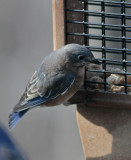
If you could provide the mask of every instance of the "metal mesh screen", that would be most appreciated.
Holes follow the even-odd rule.
[[[130,23],[131,17],[131,5],[130,1],[124,0],[116,0],[112,1],[106,0],[65,0],[65,19],[66,29],[65,33],[66,37],[66,44],[71,43],[77,43],[85,45],[88,48],[94,53],[95,57],[101,60],[102,64],[101,68],[97,70],[92,68],[88,71],[93,73],[102,75],[102,81],[96,81],[98,80],[93,81],[89,80],[85,75],[85,80],[84,85],[86,89],[89,84],[100,84],[103,91],[109,91],[109,83],[107,83],[107,78],[113,74],[119,77],[122,76],[123,80],[113,84],[113,86],[123,87],[122,93],[130,93],[131,85],[130,81],[131,69],[130,70],[131,64],[131,21]]]

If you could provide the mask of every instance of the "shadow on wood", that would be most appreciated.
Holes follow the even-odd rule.
[[[131,156],[130,147],[131,149],[131,140],[130,142],[131,136],[131,110],[126,109],[122,109],[94,108],[87,107],[86,105],[78,105],[77,110],[77,120],[80,132],[80,134],[84,151],[86,159],[89,160],[108,160],[106,159],[113,160],[129,160]]]

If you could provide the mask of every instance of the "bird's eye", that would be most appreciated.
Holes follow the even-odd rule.
[[[79,55],[78,58],[80,60],[84,60],[85,57],[83,55]]]

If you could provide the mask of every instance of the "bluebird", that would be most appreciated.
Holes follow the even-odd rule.
[[[34,73],[26,87],[24,94],[23,94],[18,103],[13,109],[9,116],[9,127],[10,129],[14,127],[18,121],[22,118],[24,114],[32,108],[39,106],[41,107],[44,106],[48,107],[51,106],[55,106],[61,104],[62,104],[71,98],[81,87],[83,83],[84,77],[84,67],[90,63],[98,63],[100,62],[96,59],[95,59],[91,51],[89,50],[84,46],[77,44],[68,44],[57,50],[51,53],[46,57],[44,59],[40,66]]]
[[[10,137],[6,130],[1,124],[0,126],[0,160],[27,160],[27,157],[22,153],[20,147],[19,149],[18,144],[16,147],[16,144],[15,144],[13,139],[11,139],[11,135]]]

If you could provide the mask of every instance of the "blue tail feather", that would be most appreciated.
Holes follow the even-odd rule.
[[[25,109],[27,110],[20,111],[15,113],[16,112],[11,112],[9,116],[9,128],[12,129],[18,122],[29,109]]]

